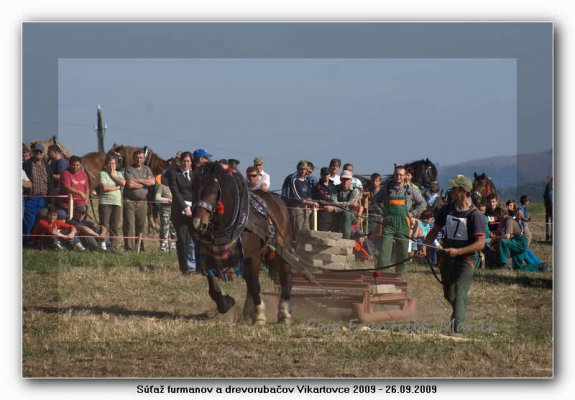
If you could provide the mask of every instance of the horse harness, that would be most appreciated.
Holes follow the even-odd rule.
[[[246,226],[249,214],[249,206],[247,189],[240,175],[233,175],[236,188],[235,192],[236,198],[234,202],[234,208],[231,219],[224,229],[217,231],[214,229],[210,229],[208,239],[201,237],[198,239],[205,244],[212,246],[225,247],[236,241]],[[217,184],[218,192],[214,204],[209,203],[204,200],[200,200],[195,203],[194,207],[202,208],[210,213],[210,222],[215,214],[223,214],[222,191],[221,185],[217,178],[214,178],[214,182]]]

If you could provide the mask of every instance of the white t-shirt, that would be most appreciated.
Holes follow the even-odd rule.
[[[256,188],[260,188],[263,183],[267,184],[268,190],[271,186],[270,179],[270,175],[264,171],[262,169],[262,171],[258,173],[259,177],[258,184],[257,182]]]

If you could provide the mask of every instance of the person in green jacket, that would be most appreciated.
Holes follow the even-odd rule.
[[[383,218],[383,224],[382,235],[379,248],[379,254],[376,261],[376,268],[384,267],[400,262],[395,268],[395,272],[400,274],[405,281],[407,274],[407,267],[406,263],[400,261],[408,259],[409,227],[408,222],[411,217],[418,218],[421,213],[426,209],[427,205],[423,196],[410,185],[406,182],[406,168],[403,166],[396,166],[394,173],[394,180],[382,188],[374,197],[373,201],[380,211]],[[392,253],[395,249],[395,259],[392,261]]]

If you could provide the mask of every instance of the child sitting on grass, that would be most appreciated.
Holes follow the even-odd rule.
[[[33,235],[43,235],[36,238],[36,243],[38,243],[40,247],[46,247],[58,251],[67,248],[74,249],[78,251],[84,251],[85,249],[76,236],[76,228],[62,220],[58,220],[58,209],[54,206],[50,206],[48,209],[47,215],[39,220],[34,227],[33,231]]]
[[[107,248],[105,241],[107,230],[105,226],[97,224],[86,219],[87,213],[87,208],[84,206],[79,206],[74,209],[73,219],[68,222],[77,229],[79,233],[79,239],[83,246],[92,251],[101,250],[106,252]]]

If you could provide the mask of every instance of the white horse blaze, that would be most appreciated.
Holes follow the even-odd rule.
[[[199,218],[198,217],[194,217],[192,220],[193,224],[193,227],[197,230],[198,230],[201,222]]]

